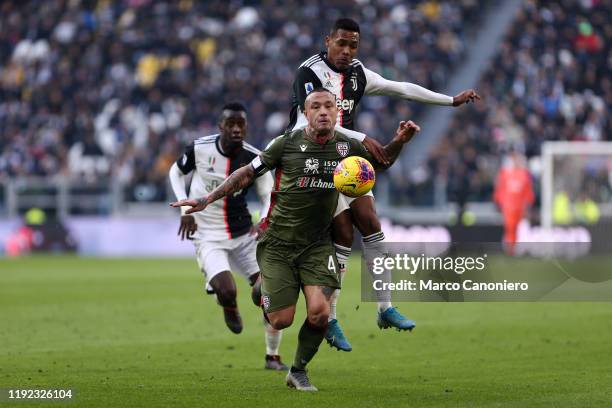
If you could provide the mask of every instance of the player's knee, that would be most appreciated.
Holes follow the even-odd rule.
[[[268,320],[270,324],[273,328],[277,330],[281,330],[286,328],[290,326],[293,322],[293,316],[290,316],[282,314],[277,314],[271,313],[273,314],[268,314]]]
[[[329,316],[329,309],[323,306],[321,307],[309,308],[307,317],[309,324],[315,327],[322,328],[326,328]]]

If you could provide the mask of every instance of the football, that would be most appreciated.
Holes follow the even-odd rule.
[[[356,156],[351,156],[342,160],[335,169],[333,178],[335,187],[340,193],[350,197],[359,197],[369,192],[373,187],[375,183],[375,171],[371,163],[366,159]]]

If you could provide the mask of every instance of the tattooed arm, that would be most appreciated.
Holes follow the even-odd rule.
[[[230,174],[227,179],[214,190],[206,197],[195,199],[185,199],[169,204],[173,207],[191,206],[191,208],[185,211],[185,214],[190,214],[204,210],[208,205],[224,197],[232,194],[246,187],[252,183],[256,176],[254,168],[251,164],[247,164]]]

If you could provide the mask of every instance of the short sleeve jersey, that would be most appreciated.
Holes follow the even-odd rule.
[[[275,169],[275,183],[272,193],[270,209],[267,218],[269,226],[263,239],[270,237],[292,244],[305,245],[315,242],[331,240],[331,225],[339,194],[333,184],[333,173],[338,163],[344,158],[350,156],[360,156],[372,161],[372,156],[359,142],[337,132],[323,145],[305,138],[305,130],[299,129],[282,135],[273,140],[257,159],[269,170]]]

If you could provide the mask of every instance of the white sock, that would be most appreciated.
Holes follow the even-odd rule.
[[[385,238],[384,233],[381,231],[371,235],[363,237],[364,257],[367,264],[372,266],[374,258],[384,256],[386,255],[384,239]],[[377,297],[378,311],[382,312],[392,306],[391,299],[391,291],[377,291],[376,295]],[[378,278],[382,278],[384,282],[390,282],[391,278],[390,273],[385,272],[383,275],[378,275]],[[370,266],[370,273],[372,277],[375,277]]]
[[[351,248],[343,246],[338,244],[333,244],[336,250],[336,254],[338,261],[340,269],[340,281],[341,286],[346,272],[346,267],[349,257],[351,253]],[[330,312],[328,320],[329,321],[336,319],[336,307],[340,292],[340,289],[336,289],[331,297],[330,304]]]
[[[265,334],[266,350],[266,355],[279,355],[279,349],[282,336],[282,330],[276,330],[264,319]]]
[[[336,289],[333,293],[330,300],[330,312],[328,320],[329,321],[336,319],[336,309],[337,303],[340,293],[340,289]],[[340,273],[340,279],[342,285],[346,270],[341,268]]]

